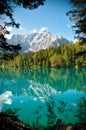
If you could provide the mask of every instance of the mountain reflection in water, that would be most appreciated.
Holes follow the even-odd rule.
[[[19,69],[0,69],[0,111],[5,111],[10,108],[12,109],[17,108],[21,110],[19,111],[18,112],[19,118],[25,122],[32,124],[36,122],[37,118],[39,119],[39,124],[42,124],[47,125],[49,119],[50,113],[53,118],[53,122],[51,123],[55,124],[57,118],[62,118],[65,123],[73,123],[78,122],[78,118],[75,115],[78,105],[77,105],[79,101],[82,96],[86,96],[86,82],[85,84],[86,76],[86,69],[78,69],[78,70],[71,68],[66,69],[64,68],[50,68],[36,69],[23,68]],[[48,108],[52,109],[52,113],[51,114]]]

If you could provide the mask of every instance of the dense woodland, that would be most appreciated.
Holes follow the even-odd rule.
[[[8,60],[1,59],[0,62],[0,66],[3,67],[18,67],[16,68],[21,67],[76,67],[74,68],[82,67],[86,67],[86,46],[84,43],[83,45],[78,43],[75,44],[71,43],[69,44],[65,44],[55,47],[50,47],[49,49],[41,50],[37,51],[39,52],[32,52],[20,54],[14,57],[14,59],[9,58]]]

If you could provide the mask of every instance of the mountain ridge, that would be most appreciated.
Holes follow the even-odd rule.
[[[71,42],[65,38],[62,37],[64,36],[54,36],[47,30],[49,29],[42,27],[44,28],[42,28],[38,31],[35,30],[34,32],[34,30],[32,31],[28,34],[23,35],[19,34],[13,35],[10,40],[7,41],[11,44],[20,44],[21,48],[22,46],[21,52],[28,52],[30,51],[35,52],[40,50],[41,49],[46,49],[50,47],[51,46],[59,46],[61,44],[65,44],[63,43],[67,44]]]

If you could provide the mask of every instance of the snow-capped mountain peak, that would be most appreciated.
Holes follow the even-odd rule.
[[[38,31],[35,29],[29,32],[31,33],[24,35],[18,35],[18,34],[11,36],[13,37],[9,40],[7,41],[11,44],[20,44],[22,48],[21,52],[22,52],[37,51],[41,49],[45,49],[50,47],[51,46],[57,46],[61,44],[68,43],[70,43],[70,41],[69,41],[65,38],[64,38],[61,36],[57,37],[59,36],[54,36],[49,32],[47,28],[43,27]]]

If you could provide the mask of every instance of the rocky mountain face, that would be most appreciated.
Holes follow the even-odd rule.
[[[37,51],[41,49],[45,49],[50,47],[51,46],[60,46],[58,45],[66,43],[67,44],[71,42],[65,38],[61,37],[63,36],[57,37],[59,36],[53,36],[46,28],[42,28],[38,31],[33,31],[26,35],[18,35],[18,34],[11,36],[13,37],[9,40],[7,41],[11,44],[20,44],[22,48],[21,52],[22,52]]]

